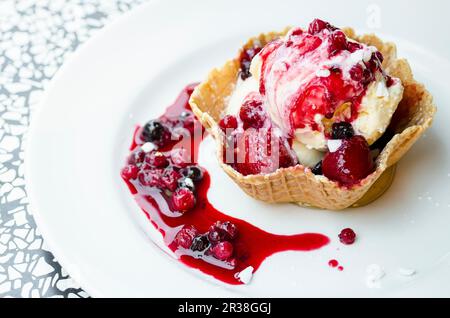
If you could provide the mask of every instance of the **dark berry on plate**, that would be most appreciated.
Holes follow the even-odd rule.
[[[164,154],[160,152],[152,152],[146,155],[145,162],[149,164],[154,167],[159,168],[165,168],[169,164],[168,160]]]
[[[192,179],[188,178],[182,178],[178,180],[178,187],[180,188],[184,188],[188,189],[193,192],[195,192],[195,185]]]
[[[136,179],[139,171],[138,167],[134,165],[128,165],[122,169],[121,174],[122,178],[126,180],[135,179]]]
[[[195,196],[193,192],[186,188],[180,188],[173,193],[172,198],[172,202],[173,208],[177,211],[181,213],[185,213],[189,211],[194,208],[196,201]]]
[[[356,184],[369,175],[373,171],[374,165],[369,146],[364,137],[360,136],[355,136],[349,139],[343,139],[340,147],[334,152],[329,152],[324,156],[322,167],[324,175],[329,179],[337,182],[345,186],[350,186]]]
[[[221,119],[219,123],[219,125],[223,132],[228,133],[233,130],[234,130],[238,127],[238,123],[236,117],[232,115],[227,115]]]
[[[347,139],[352,138],[355,134],[353,127],[350,123],[344,122],[341,122],[337,123],[333,123],[332,128],[332,139]]]
[[[142,186],[155,187],[160,187],[161,185],[161,178],[162,170],[154,169],[150,169],[152,170],[141,170],[138,174],[137,179],[138,177],[139,182]]]
[[[350,245],[354,243],[356,239],[356,236],[355,232],[351,229],[349,228],[345,228],[347,229],[342,230],[338,237],[339,237],[341,243],[342,243],[346,245]]]
[[[210,243],[208,239],[205,235],[203,235],[195,237],[190,248],[191,248],[192,251],[196,251],[201,252],[205,251],[210,245]]]
[[[147,123],[143,128],[142,133],[142,137],[144,141],[148,142],[152,142],[158,144],[164,143],[164,142],[167,138],[168,133],[168,129],[164,124],[157,120],[152,120]]]
[[[161,181],[164,187],[169,190],[171,191],[175,191],[178,187],[178,181],[181,177],[181,174],[177,171],[173,169],[169,168],[165,170],[164,171],[161,177]]]
[[[227,221],[228,222],[221,222],[219,221],[210,227],[208,234],[208,237],[210,241],[216,243],[216,242],[233,240],[237,237],[238,233],[238,230],[236,226],[232,223]]]
[[[224,261],[230,258],[233,254],[233,244],[227,241],[223,241],[225,242],[220,242],[214,245],[210,248],[210,253],[217,259]]]
[[[177,245],[183,248],[188,249],[191,247],[194,240],[198,235],[198,230],[193,226],[185,226],[178,232],[174,240]]]
[[[315,165],[312,169],[313,170],[311,170],[314,175],[321,175],[323,174],[322,169],[322,161],[321,161]]]
[[[202,169],[196,166],[190,166],[181,170],[182,175],[188,178],[189,178],[195,182],[201,181],[203,178],[203,173]]]
[[[258,129],[263,127],[267,117],[262,105],[262,101],[250,99],[250,100],[245,101],[241,107],[239,115],[244,125],[244,129],[253,128]]]
[[[142,163],[145,160],[146,154],[145,152],[139,149],[140,150],[135,151],[129,156],[128,161],[129,164],[138,165]]]

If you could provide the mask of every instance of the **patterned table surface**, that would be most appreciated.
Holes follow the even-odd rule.
[[[146,0],[0,0],[0,7],[0,297],[89,297],[86,293],[72,280],[48,250],[28,208],[28,202],[24,184],[23,169],[24,146],[30,118],[48,83],[58,69],[77,47],[105,25],[118,16],[144,2]]]

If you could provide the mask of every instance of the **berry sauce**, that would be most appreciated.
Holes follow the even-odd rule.
[[[228,284],[237,285],[242,284],[236,274],[250,266],[256,271],[267,257],[281,251],[313,251],[323,247],[329,243],[329,238],[322,234],[308,233],[287,236],[268,233],[242,220],[234,218],[214,208],[207,196],[211,181],[209,173],[197,164],[197,159],[199,144],[207,134],[190,109],[188,101],[196,83],[186,87],[181,93],[174,104],[168,108],[163,116],[149,122],[145,126],[136,129],[126,166],[122,170],[121,175],[139,205],[153,225],[157,228],[162,235],[165,243],[183,263]]]
[[[328,262],[329,267],[334,268],[338,269],[337,270],[342,272],[344,269],[344,267],[340,265],[338,261],[334,259],[333,259]]]
[[[384,76],[382,67],[383,57],[381,53],[366,45],[357,43],[348,39],[342,31],[326,22],[316,19],[310,24],[309,29],[305,31],[299,28],[294,28],[283,38],[276,39],[268,44],[260,51],[261,69],[259,88],[261,94],[273,110],[272,113],[279,117],[277,121],[283,125],[282,129],[287,134],[293,135],[296,129],[309,129],[313,131],[321,131],[325,128],[324,134],[329,137],[329,127],[328,122],[342,121],[351,122],[356,119],[360,105],[369,85],[377,80],[377,75]],[[392,85],[392,80],[385,76],[388,84]],[[318,117],[329,119],[319,123]],[[294,89],[292,83],[298,86]]]

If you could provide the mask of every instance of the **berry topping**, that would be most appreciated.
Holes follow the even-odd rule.
[[[275,129],[262,129],[258,130],[250,129],[241,134],[234,136],[234,140],[229,141],[225,145],[223,161],[228,163],[237,171],[245,176],[250,175],[254,175],[264,173],[270,173],[275,171],[279,168],[286,168],[294,165],[298,163],[297,159],[291,148],[287,139],[283,137],[278,137],[281,133]],[[233,149],[234,151],[234,159],[233,156]]]
[[[361,44],[355,42],[349,41],[348,40],[347,46],[347,50],[351,52],[352,53],[356,52],[357,51],[362,49],[363,48]]]
[[[395,82],[392,77],[387,75],[386,78],[386,86],[389,88],[395,84]]]
[[[238,127],[238,123],[236,117],[231,115],[226,115],[224,118],[223,117],[219,123],[220,128],[225,132],[230,132],[230,130],[234,130]]]
[[[180,188],[173,193],[172,199],[172,203],[173,209],[181,213],[185,213],[194,208],[196,202],[195,197],[193,192],[186,188]]]
[[[335,55],[343,50],[347,49],[347,40],[345,34],[341,31],[336,31],[330,35],[330,39],[329,52],[330,56],[331,56]]]
[[[355,232],[351,229],[349,228],[345,228],[347,229],[342,230],[338,237],[339,237],[341,243],[342,243],[346,245],[350,245],[354,243],[356,239],[356,236]]]
[[[262,106],[262,102],[259,100],[250,99],[250,100],[245,101],[240,110],[239,115],[244,124],[244,129],[253,128],[258,129],[262,128],[267,117],[265,112]]]
[[[349,72],[351,79],[357,82],[359,82],[363,81],[364,77],[364,69],[362,65],[361,64],[357,64],[351,68]]]
[[[191,248],[192,251],[196,251],[201,252],[205,251],[210,245],[210,243],[205,235],[203,235],[195,237],[190,248]]]
[[[247,78],[251,77],[250,68],[251,62],[255,55],[256,55],[261,51],[261,47],[259,47],[255,46],[255,47],[247,49],[242,51],[240,58],[240,65],[241,73],[240,73],[242,80],[246,80]]]
[[[177,246],[179,246],[183,248],[188,249],[190,248],[194,240],[198,235],[198,230],[193,226],[185,226],[178,232],[174,240]]]
[[[163,153],[159,152],[151,152],[146,156],[145,161],[147,163],[154,167],[159,168],[165,168],[169,163],[166,157]]]
[[[141,164],[145,159],[146,155],[147,154],[143,151],[139,149],[140,150],[135,151],[129,156],[128,160],[128,164],[137,165]]]
[[[341,146],[334,152],[327,153],[324,158],[322,167],[324,175],[331,180],[338,182],[342,185],[347,186],[353,185],[365,178],[372,172],[374,166],[368,143],[362,136],[355,136],[351,138],[342,140]]]
[[[222,241],[226,241],[233,240],[237,237],[238,233],[237,227],[232,223],[230,222],[221,222],[219,221],[210,227],[208,234],[208,237],[211,242],[216,243]]]
[[[157,120],[153,120],[149,122],[143,127],[142,134],[142,139],[147,142],[152,142],[160,146],[165,144],[164,143],[170,138],[170,134],[169,130],[164,124]]]
[[[202,169],[196,166],[190,166],[181,170],[181,174],[186,177],[189,178],[195,182],[201,181],[203,178],[203,173]]]
[[[225,242],[220,242],[210,248],[210,251],[213,256],[218,259],[222,261],[224,261],[230,258],[233,254],[233,244],[227,241],[223,241]]]
[[[347,139],[351,138],[355,135],[353,127],[350,123],[344,122],[341,122],[337,123],[333,123],[332,128],[332,139]]]
[[[181,177],[181,174],[177,171],[173,169],[169,168],[164,171],[161,177],[161,182],[164,187],[165,188],[171,191],[175,191],[177,189],[178,185],[178,179],[182,178]]]
[[[128,165],[122,169],[121,174],[122,178],[126,180],[135,179],[136,179],[139,171],[138,167],[134,165]]]
[[[336,28],[330,25],[329,23],[319,19],[315,19],[309,26],[308,33],[314,35],[320,32],[325,29],[331,30],[332,31],[336,29]]]
[[[138,174],[137,179],[138,177],[139,182],[142,186],[155,187],[156,187],[160,186],[161,182],[161,178],[162,170],[155,169],[153,170],[141,170]]]
[[[315,165],[311,170],[314,175],[321,175],[323,174],[322,169],[322,161],[321,161]]]

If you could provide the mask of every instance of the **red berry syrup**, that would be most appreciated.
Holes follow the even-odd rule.
[[[188,100],[196,85],[192,84],[186,87],[173,105],[169,107],[163,116],[136,130],[130,155],[126,165],[121,174],[139,205],[151,222],[162,234],[167,245],[183,263],[226,283],[237,285],[242,284],[236,276],[239,272],[250,266],[256,271],[267,257],[281,251],[313,251],[323,247],[329,243],[329,238],[322,234],[308,233],[287,236],[272,234],[262,230],[245,221],[231,217],[213,207],[207,196],[211,181],[208,172],[197,164],[198,147],[205,135],[205,131],[190,109]],[[147,141],[158,145],[150,149],[140,149]]]

